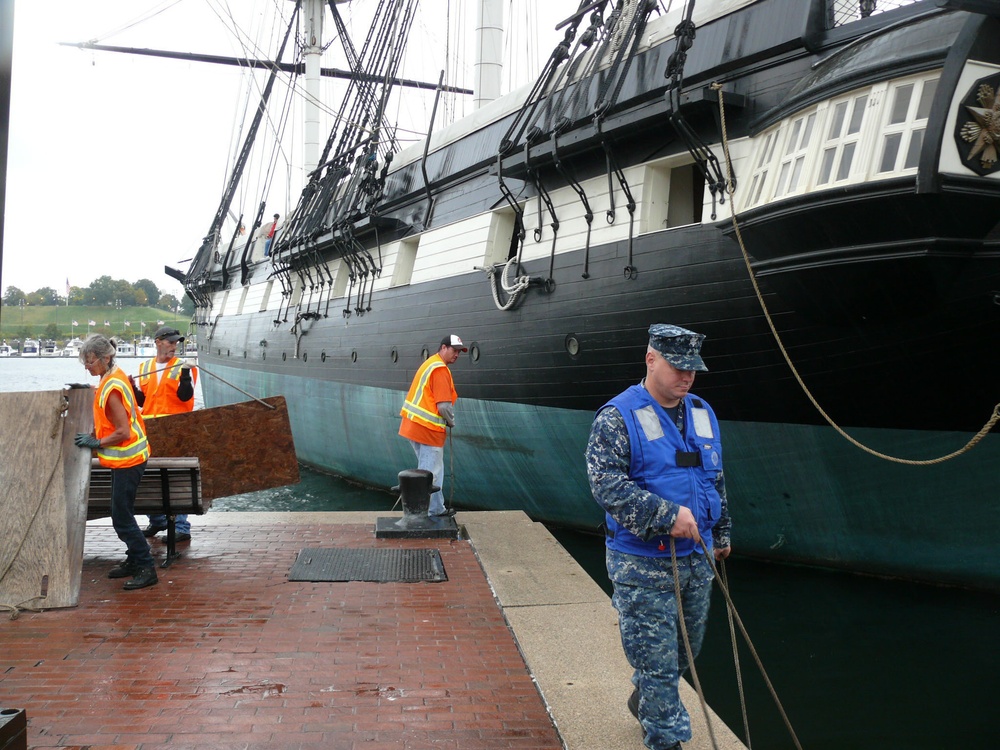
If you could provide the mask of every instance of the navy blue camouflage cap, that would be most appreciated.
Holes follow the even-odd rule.
[[[665,360],[679,370],[701,371],[709,371],[704,361],[700,355],[700,348],[706,336],[672,324],[654,324],[649,327],[649,345],[663,356]]]

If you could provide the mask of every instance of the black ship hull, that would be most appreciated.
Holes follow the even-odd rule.
[[[375,486],[390,487],[413,459],[398,433],[400,403],[414,372],[446,333],[459,333],[471,349],[452,369],[460,397],[446,455],[449,491],[462,509],[522,509],[537,520],[597,531],[603,519],[590,493],[582,458],[594,410],[642,376],[647,326],[664,321],[704,332],[707,366],[692,389],[720,415],[736,550],[752,555],[922,580],[1000,588],[1000,562],[993,562],[991,525],[1000,443],[996,434],[978,435],[1000,400],[1000,176],[989,159],[990,115],[1000,83],[1000,24],[982,4],[916,2],[896,12],[831,27],[825,2],[764,0],[706,16],[681,78],[664,79],[678,45],[665,27],[633,23],[633,56],[579,76],[539,97],[497,102],[470,126],[458,126],[390,163],[370,149],[363,160],[324,164],[266,258],[257,244],[221,252],[215,228],[185,279],[198,306],[199,361],[212,376],[202,380],[208,405],[242,400],[242,393],[286,396],[300,461]],[[954,543],[940,537],[942,519],[958,533]],[[707,153],[725,153],[717,171]],[[528,111],[534,126],[517,129]]]

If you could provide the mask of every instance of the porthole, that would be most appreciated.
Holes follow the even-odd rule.
[[[243,352],[243,356],[245,360],[248,356],[248,353],[245,349]]]
[[[358,355],[356,350],[351,351],[351,359],[352,363],[356,363],[358,358]]]
[[[470,347],[469,352],[469,356],[470,360],[474,363],[478,362],[481,356],[480,349],[477,343],[473,342]]]
[[[284,351],[282,354],[282,361],[286,361],[287,357],[287,355]]]
[[[303,362],[307,362],[308,357],[308,353],[307,352],[303,352],[302,356],[302,360]]]
[[[424,360],[428,359],[430,355],[429,350],[426,346],[422,349],[421,356],[422,360]]]
[[[580,350],[580,343],[576,336],[572,334],[566,336],[565,343],[564,341],[565,348],[570,357],[574,359],[578,357]]]
[[[394,346],[391,351],[391,360],[394,364],[398,362],[398,352],[397,350]]]

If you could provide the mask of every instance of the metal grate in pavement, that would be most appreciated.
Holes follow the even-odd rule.
[[[289,581],[333,582],[352,581],[387,582],[439,582],[448,580],[438,549],[341,549],[307,548],[300,552],[289,573]]]

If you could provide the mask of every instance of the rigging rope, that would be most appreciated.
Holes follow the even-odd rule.
[[[924,466],[938,464],[957,457],[971,450],[990,432],[1000,419],[1000,403],[996,404],[991,415],[983,426],[963,447],[948,454],[931,459],[923,460],[906,459],[889,455],[868,447],[851,436],[833,420],[821,406],[805,383],[784,345],[770,314],[757,281],[741,231],[735,206],[731,201],[731,220],[748,274],[762,311],[776,343],[784,359],[800,387],[817,411],[832,428],[852,445],[873,456],[891,462],[905,465]],[[726,123],[722,83],[715,82],[709,87],[717,91],[720,115],[722,141],[729,177],[726,190],[732,195],[735,191],[735,186],[732,180],[732,168]]]

